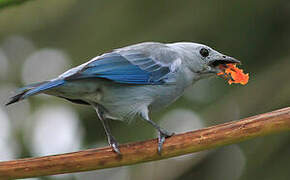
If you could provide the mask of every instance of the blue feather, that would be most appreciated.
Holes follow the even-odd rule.
[[[114,81],[119,83],[136,84],[160,84],[164,83],[163,79],[164,80],[170,72],[170,68],[167,66],[163,66],[159,64],[153,59],[148,57],[141,53],[137,53],[121,55],[117,53],[113,52],[114,53],[108,53],[101,56],[96,59],[88,64],[82,69],[78,72],[69,76],[65,78],[68,80],[87,78],[102,78]]]
[[[64,84],[65,81],[61,79],[59,80],[49,81],[49,82],[42,84],[26,92],[22,97],[22,99],[27,98],[27,97],[41,92],[52,88],[57,87]]]
[[[12,96],[6,104],[7,105],[9,105],[24,99],[28,97],[39,93],[46,90],[63,85],[66,82],[62,79],[58,79],[60,80],[46,81],[38,83],[31,84],[17,90],[16,91],[16,95]]]

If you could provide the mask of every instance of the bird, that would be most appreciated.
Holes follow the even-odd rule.
[[[158,140],[157,153],[161,155],[164,142],[168,138],[175,134],[161,127],[149,117],[153,111],[158,111],[168,106],[182,96],[185,90],[199,80],[213,76],[220,72],[219,66],[227,64],[240,64],[240,61],[230,56],[225,55],[204,44],[189,42],[175,42],[171,43],[149,42],[143,42],[113,50],[95,57],[87,62],[68,70],[54,79],[31,84],[17,90],[14,95],[8,101],[6,105],[12,104],[37,94],[43,93],[65,99],[74,103],[88,105],[94,108],[99,119],[103,125],[108,142],[114,152],[121,155],[121,153],[118,142],[112,134],[109,125],[110,120],[130,121],[139,117],[154,127],[158,132]]]

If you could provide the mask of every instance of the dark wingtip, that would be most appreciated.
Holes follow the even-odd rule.
[[[10,98],[9,100],[5,105],[7,106],[11,104],[15,103],[21,100],[21,98],[24,93],[22,93],[17,95],[16,95]]]
[[[12,100],[9,100],[9,102],[5,103],[5,106],[8,106],[18,101],[14,99],[10,99]]]

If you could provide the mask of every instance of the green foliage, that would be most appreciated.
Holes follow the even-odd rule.
[[[0,8],[2,8],[14,5],[18,5],[23,3],[29,0],[0,0]]]

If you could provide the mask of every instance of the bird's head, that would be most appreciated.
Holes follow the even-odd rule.
[[[185,42],[183,43],[176,43],[174,44],[175,48],[178,48],[182,55],[187,67],[194,73],[199,74],[202,76],[208,76],[216,74],[220,72],[221,71],[219,67],[220,65],[231,64],[238,64],[242,63],[238,60],[234,58],[221,53],[203,44]]]

